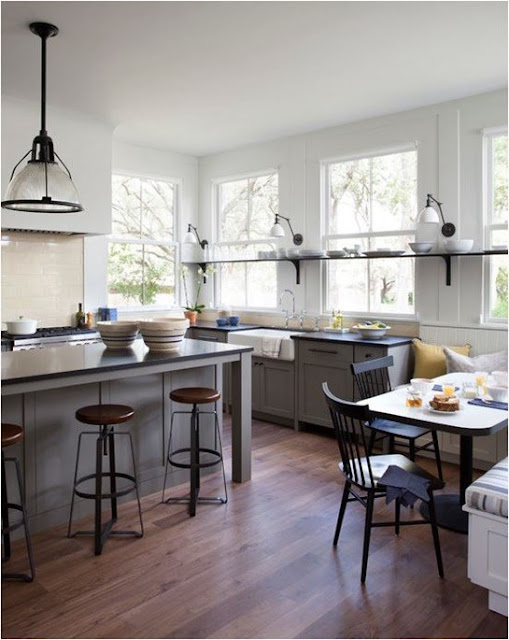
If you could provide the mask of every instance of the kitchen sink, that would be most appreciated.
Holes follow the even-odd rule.
[[[295,359],[295,349],[294,342],[291,338],[292,335],[302,332],[293,330],[260,328],[256,329],[242,331],[228,334],[228,343],[250,346],[254,348],[253,355],[255,356],[276,358],[291,361]],[[274,342],[272,338],[280,339],[280,344],[279,355],[276,355],[273,350]]]

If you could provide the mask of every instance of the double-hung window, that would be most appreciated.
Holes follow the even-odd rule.
[[[217,243],[214,249],[214,260],[237,260],[267,257],[270,252],[275,250],[275,243],[270,237],[270,230],[274,222],[275,215],[278,211],[279,196],[278,189],[278,173],[275,171],[261,175],[254,175],[232,180],[218,182],[215,186],[217,221]],[[277,281],[276,262],[231,262],[218,265],[216,298],[220,305],[228,305],[237,308],[275,309],[277,305]]]
[[[385,250],[405,250],[410,242],[414,240],[417,205],[417,151],[413,148],[394,152],[340,161],[328,162],[324,165],[325,193],[325,247],[328,251],[357,248],[358,252]],[[326,268],[325,312],[338,309],[352,313],[408,315],[414,315],[414,259],[377,258],[372,260],[366,259],[337,260],[328,262]]]
[[[507,153],[508,141],[507,130],[496,129],[485,131],[484,136],[484,196],[485,222],[485,243],[488,248],[507,247],[508,235],[507,227],[508,223],[508,162]],[[497,322],[507,322],[508,312],[508,263],[506,254],[488,258],[489,265],[486,270],[485,295],[485,316],[488,321]]]
[[[108,303],[112,306],[127,308],[152,307],[171,307],[177,305],[176,276],[177,244],[175,240],[177,184],[173,182],[121,175],[114,175],[112,179],[112,234],[109,239],[108,272]]]

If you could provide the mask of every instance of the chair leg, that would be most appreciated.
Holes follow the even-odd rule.
[[[347,480],[344,488],[340,505],[334,537],[333,544],[334,546],[338,546],[337,545],[347,503],[349,494],[350,492],[351,482]]]
[[[390,454],[394,454],[395,448],[395,443],[394,436],[390,435],[389,438],[389,452]]]
[[[371,431],[368,446],[368,455],[372,455],[372,453],[374,446],[376,438],[376,431],[375,429],[371,429]]]
[[[399,498],[395,498],[395,534],[399,536],[400,528],[400,517],[401,503]]]
[[[411,438],[410,440],[409,438],[409,456],[410,460],[415,461],[415,439]]]
[[[429,518],[432,531],[436,557],[439,575],[442,579],[444,576],[443,566],[441,552],[440,543],[435,511],[434,500],[433,494],[431,490],[429,492],[430,497],[428,505],[429,505]]]
[[[434,448],[436,462],[439,479],[443,482],[443,476],[441,460],[437,432],[432,430],[432,436]]]
[[[368,558],[370,539],[371,526],[372,522],[374,502],[374,491],[368,491],[366,507],[365,526],[364,535],[363,552],[361,576],[361,583],[364,583],[366,578]]]

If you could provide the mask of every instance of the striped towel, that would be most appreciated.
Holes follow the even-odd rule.
[[[276,358],[279,356],[281,344],[281,337],[265,336],[262,339],[262,347],[261,345],[262,356],[267,357]]]
[[[498,463],[492,468],[475,481],[467,488],[465,497],[467,506],[480,511],[484,511],[499,516],[508,517],[508,459],[506,458]]]

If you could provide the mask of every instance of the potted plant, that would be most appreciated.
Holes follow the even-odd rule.
[[[184,314],[186,318],[188,318],[191,325],[196,324],[198,314],[201,314],[206,305],[202,304],[199,304],[199,298],[202,286],[205,278],[215,272],[213,268],[208,266],[207,266],[205,270],[198,266],[196,284],[196,293],[194,298],[194,302],[190,301],[187,283],[187,279],[189,272],[188,266],[182,265],[181,270],[185,299]]]

